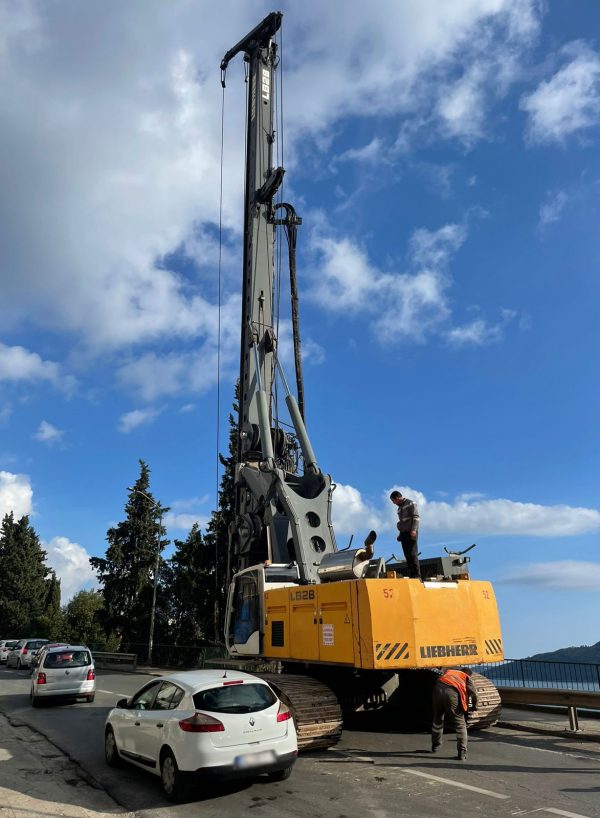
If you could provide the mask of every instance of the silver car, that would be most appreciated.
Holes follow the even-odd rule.
[[[18,669],[31,667],[31,662],[32,654],[49,641],[46,639],[36,639],[30,638],[19,640],[15,646],[8,654],[7,663],[7,667],[15,667]]]
[[[7,662],[8,655],[10,651],[16,646],[18,640],[0,640],[0,664]]]
[[[39,706],[42,700],[52,698],[84,698],[89,702],[93,702],[95,695],[95,669],[91,652],[88,647],[79,645],[62,645],[44,650],[40,657],[40,662],[34,669],[31,679],[31,702],[34,707]]]

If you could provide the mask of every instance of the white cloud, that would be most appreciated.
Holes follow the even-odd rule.
[[[358,538],[357,542],[353,541],[353,547],[359,547],[369,531],[373,529],[377,530],[384,527],[384,517],[381,512],[372,505],[364,501],[359,491],[354,487],[338,483],[333,495],[332,516],[334,528],[337,534],[355,534]],[[345,547],[344,543],[338,542],[338,548]]]
[[[474,346],[480,346],[494,343],[498,343],[503,340],[506,327],[518,315],[515,311],[504,309],[500,321],[494,324],[482,318],[478,318],[465,325],[455,327],[448,331],[447,335],[447,339],[451,345],[460,347],[469,345]]]
[[[144,410],[136,409],[124,414],[120,417],[118,427],[119,431],[125,434],[142,425],[150,425],[159,415],[162,410],[149,408]]]
[[[22,474],[16,474],[6,471],[0,471],[0,519],[12,512],[17,520],[25,515],[30,515],[33,509],[32,502],[33,493],[29,476]]]
[[[217,362],[219,353],[218,336],[218,309],[212,305],[205,313],[205,323],[207,330],[207,337],[204,343],[198,344],[190,351],[182,347],[179,351],[161,354],[150,352],[131,358],[119,366],[117,375],[121,384],[144,400],[150,402],[164,396],[183,394],[202,394],[217,383]],[[236,295],[228,299],[221,307],[220,346],[221,377],[225,376],[239,364],[240,325],[240,297]]]
[[[49,445],[53,445],[62,441],[64,431],[57,428],[45,420],[42,420],[36,432],[33,436],[36,439]]]
[[[216,263],[216,249],[209,228],[218,223],[220,128],[219,62],[225,50],[251,28],[267,9],[262,3],[238,4],[230,15],[207,0],[172,0],[168,5],[135,0],[109,7],[95,0],[80,4],[32,0],[15,10],[9,0],[0,0],[0,104],[5,116],[0,138],[0,158],[5,169],[0,197],[0,244],[3,248],[3,274],[0,278],[0,318],[12,327],[26,321],[83,339],[84,348],[107,351],[140,342],[208,338],[214,305],[206,291],[206,281]],[[308,133],[326,135],[340,116],[402,113],[421,122],[436,117],[459,135],[485,95],[498,94],[499,77],[513,77],[512,66],[529,46],[540,22],[535,0],[458,0],[452,3],[403,3],[387,0],[374,7],[355,1],[328,4],[308,0],[300,17],[292,15],[286,29],[286,101],[288,162],[294,160],[294,142]],[[225,134],[224,231],[239,231],[242,205],[239,188],[243,162],[243,83],[238,59],[227,87],[228,125]],[[177,276],[164,260],[179,247],[186,248],[200,268],[195,276]],[[438,79],[453,72],[468,79],[457,80],[444,109],[436,114],[443,88]]]
[[[90,589],[95,583],[95,573],[90,564],[89,560],[90,556],[82,545],[72,542],[67,537],[61,536],[55,536],[47,543],[42,544],[47,553],[47,563],[55,571],[57,576],[61,581],[61,604],[68,602],[77,591],[84,589]]]
[[[555,192],[548,192],[544,203],[540,208],[538,227],[542,230],[551,224],[559,220],[563,210],[568,201],[568,195],[563,189]]]
[[[503,584],[524,585],[563,590],[590,591],[597,592],[600,585],[600,563],[570,560],[539,563],[523,564],[510,569],[505,576],[495,580],[495,584]]]
[[[365,163],[369,164],[374,163],[380,163],[385,160],[382,142],[378,137],[374,137],[369,143],[359,148],[352,148],[345,151],[336,158],[338,162],[352,161]]]
[[[62,369],[58,364],[52,361],[43,360],[39,354],[30,351],[21,346],[14,346],[10,347],[0,342],[0,381],[20,382],[45,381],[70,394],[75,387],[76,381],[72,376],[63,374]]]
[[[400,490],[403,495],[418,502],[423,531],[428,533],[459,534],[477,534],[481,536],[513,535],[543,537],[564,537],[580,535],[600,530],[600,511],[596,509],[563,505],[545,505],[502,499],[487,499],[478,492],[461,494],[452,501],[429,501],[422,492],[407,486],[393,486],[382,495],[380,506],[365,502],[357,489],[351,486],[342,486],[341,494],[334,492],[334,519],[340,526],[341,532],[366,531],[370,528],[392,531],[396,529],[397,515],[394,507],[389,500],[389,494],[394,489]]]
[[[548,80],[541,82],[532,93],[523,97],[521,101],[521,108],[528,113],[527,136],[531,143],[562,143],[569,135],[589,128],[600,123],[600,55],[582,41],[574,41],[562,49],[562,53],[570,61]]]
[[[193,525],[197,523],[204,532],[210,519],[210,514],[178,513],[168,512],[164,518],[164,524],[169,529],[177,529],[187,531],[191,529]]]
[[[449,309],[446,292],[451,282],[447,271],[452,254],[458,250],[466,238],[466,227],[456,224],[448,224],[433,232],[424,228],[416,230],[411,238],[409,272],[384,272],[370,262],[366,250],[349,238],[336,239],[319,228],[312,236],[312,247],[315,255],[312,296],[323,308],[346,315],[353,312],[370,313],[375,316],[374,325],[380,339],[387,340],[403,338],[422,341],[448,317]]]

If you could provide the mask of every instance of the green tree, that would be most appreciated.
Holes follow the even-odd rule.
[[[166,530],[162,524],[162,515],[170,509],[162,506],[153,499],[149,486],[150,471],[146,463],[140,459],[140,474],[134,486],[130,489],[125,507],[126,519],[107,531],[108,547],[104,558],[93,557],[89,560],[97,572],[105,607],[104,622],[106,632],[115,634],[124,643],[146,644],[148,640],[157,550],[161,552],[170,540],[164,539]]]
[[[55,640],[63,638],[64,621],[61,606],[61,584],[54,571],[50,569],[49,575],[46,580],[46,593],[44,603],[43,612],[38,618],[33,625],[33,631],[40,636]]]
[[[33,626],[39,622],[47,607],[49,589],[52,597],[56,592],[56,577],[48,579],[49,569],[45,562],[46,552],[42,549],[38,536],[26,515],[16,522],[12,512],[4,516],[0,532],[0,630],[3,634],[21,637],[30,633]]]
[[[65,639],[74,644],[83,644],[105,648],[107,639],[102,623],[104,608],[104,602],[102,594],[98,591],[92,590],[82,590],[77,593],[64,608],[64,621]]]
[[[235,390],[235,401],[233,405],[233,414],[229,414],[229,435],[228,456],[218,455],[223,468],[218,495],[218,509],[212,513],[204,538],[204,546],[201,552],[201,563],[211,591],[207,599],[206,618],[212,620],[212,630],[207,629],[207,634],[212,631],[214,642],[223,643],[223,635],[226,595],[229,579],[228,574],[229,530],[235,519],[235,464],[237,459],[239,399],[239,382]]]
[[[214,632],[213,619],[213,595],[212,573],[207,572],[207,563],[206,546],[198,524],[195,523],[185,541],[174,539],[175,551],[173,555],[166,563],[163,578],[163,583],[170,601],[168,612],[170,636],[175,644],[188,645],[201,641],[212,640]]]

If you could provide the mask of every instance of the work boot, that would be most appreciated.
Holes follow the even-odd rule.
[[[466,754],[467,756],[466,750],[459,750],[456,758],[457,760],[462,761],[466,760]]]
[[[440,746],[439,744],[432,744],[431,751],[431,753],[436,753],[438,750]]]

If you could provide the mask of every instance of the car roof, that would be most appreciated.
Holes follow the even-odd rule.
[[[245,682],[250,681],[262,684],[268,684],[263,680],[252,674],[236,670],[220,668],[195,670],[182,672],[160,677],[160,681],[170,681],[177,684],[193,693],[203,688],[230,681],[242,680]]]
[[[54,645],[47,648],[48,653],[81,650],[85,650],[89,651],[89,647],[81,645],[62,644],[60,645]]]

